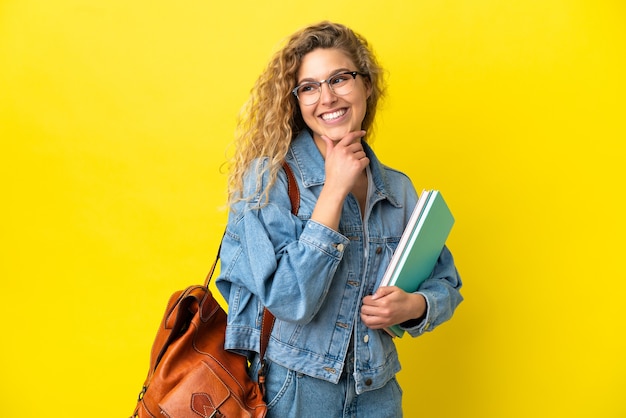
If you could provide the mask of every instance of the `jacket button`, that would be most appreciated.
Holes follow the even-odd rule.
[[[366,378],[365,385],[368,386],[372,385],[373,382],[372,379],[368,378],[367,380]]]
[[[336,249],[340,252],[343,252],[344,248],[344,244],[340,243],[336,245]]]
[[[377,247],[376,252],[375,250],[376,254],[381,254],[382,252],[382,247]]]

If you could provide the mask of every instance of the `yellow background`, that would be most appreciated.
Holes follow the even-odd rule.
[[[1,296],[0,415],[4,417],[129,417],[147,370],[149,350],[167,298],[176,289],[202,281],[212,261],[225,221],[225,175],[219,171],[233,132],[236,115],[254,81],[283,37],[307,24],[326,18],[346,23],[369,39],[389,73],[389,96],[381,111],[374,148],[383,161],[410,174],[417,188],[440,188],[458,220],[449,241],[465,283],[464,301],[453,320],[419,340],[400,340],[406,417],[626,417],[626,384],[624,218],[626,4],[622,0],[423,1],[261,2],[74,0],[1,0],[0,5],[0,60]]]

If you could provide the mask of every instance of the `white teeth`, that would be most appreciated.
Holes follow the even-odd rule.
[[[321,117],[324,121],[327,121],[332,120],[343,116],[346,112],[345,108],[340,110],[336,111],[335,112],[322,114]]]

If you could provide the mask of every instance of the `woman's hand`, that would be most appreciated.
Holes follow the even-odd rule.
[[[408,293],[401,289],[395,286],[386,286],[378,288],[373,295],[364,297],[361,312],[361,319],[366,326],[372,329],[380,329],[392,326],[413,319],[419,318],[425,313],[427,305],[424,296],[418,293]]]
[[[343,195],[344,198],[352,189],[368,164],[369,160],[366,155],[361,142],[361,138],[365,135],[365,131],[360,131],[350,132],[338,141],[335,141],[324,135],[321,136],[325,144],[325,187],[333,190]]]
[[[318,144],[325,157],[325,182],[311,217],[314,220],[332,229],[337,230],[345,197],[350,193],[361,176],[365,175],[364,171],[370,160],[366,155],[360,139],[365,135],[365,131],[348,132],[341,140],[335,141],[325,136],[321,137],[325,144]]]

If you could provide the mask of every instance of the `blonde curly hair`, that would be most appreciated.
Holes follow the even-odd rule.
[[[298,31],[288,38],[284,45],[270,60],[265,70],[256,81],[249,98],[239,115],[234,142],[234,154],[230,160],[230,170],[228,182],[228,201],[231,206],[238,201],[252,198],[243,194],[243,184],[244,176],[252,161],[258,158],[267,158],[268,162],[262,170],[269,170],[269,182],[262,191],[261,178],[263,173],[257,173],[256,192],[266,197],[268,192],[273,185],[287,153],[291,141],[307,127],[302,117],[296,97],[292,93],[303,57],[310,52],[319,48],[334,48],[343,51],[355,64],[359,72],[367,75],[372,87],[372,92],[367,102],[362,128],[367,131],[372,129],[378,103],[384,92],[383,72],[366,40],[361,36],[344,25],[328,22],[321,22]]]

